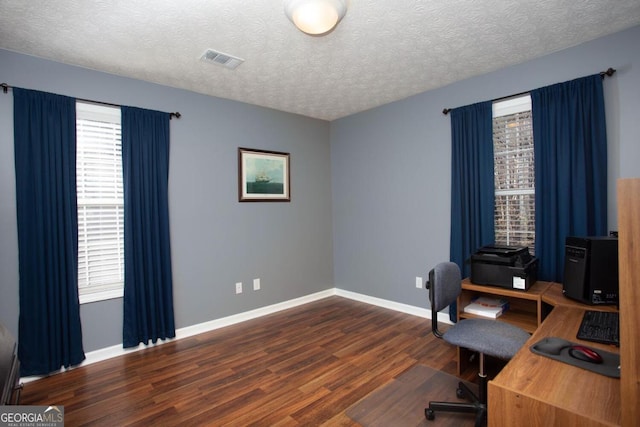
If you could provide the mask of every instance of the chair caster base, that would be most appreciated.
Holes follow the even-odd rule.
[[[432,409],[428,408],[425,408],[425,418],[430,421],[434,420],[435,418],[435,413]]]

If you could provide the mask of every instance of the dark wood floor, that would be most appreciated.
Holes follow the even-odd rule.
[[[64,405],[66,426],[94,425],[115,426],[129,425],[196,426],[202,425],[267,426],[359,426],[344,414],[346,409],[415,365],[422,364],[450,374],[456,374],[456,349],[432,336],[428,320],[338,297],[332,297],[221,329],[86,366],[26,384],[22,393],[21,404]],[[474,378],[471,372],[464,379]]]

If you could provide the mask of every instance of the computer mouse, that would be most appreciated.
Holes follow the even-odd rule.
[[[569,348],[569,355],[576,359],[598,364],[603,362],[602,356],[594,350],[590,348],[583,346],[578,345],[574,345]]]
[[[534,345],[534,348],[538,351],[547,354],[555,355],[559,355],[563,349],[569,347],[572,343],[566,340],[556,337],[547,337],[542,340]]]

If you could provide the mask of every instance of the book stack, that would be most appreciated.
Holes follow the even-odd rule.
[[[481,296],[482,297],[477,297],[471,300],[471,303],[464,307],[463,312],[489,318],[496,318],[503,314],[508,308],[508,300],[499,298],[493,298]]]

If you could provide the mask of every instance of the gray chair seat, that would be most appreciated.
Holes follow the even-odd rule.
[[[461,320],[452,328],[444,334],[443,339],[450,344],[482,353],[490,356],[508,360],[514,356],[530,337],[528,333],[517,327],[500,321],[487,319],[476,319],[474,318]]]

